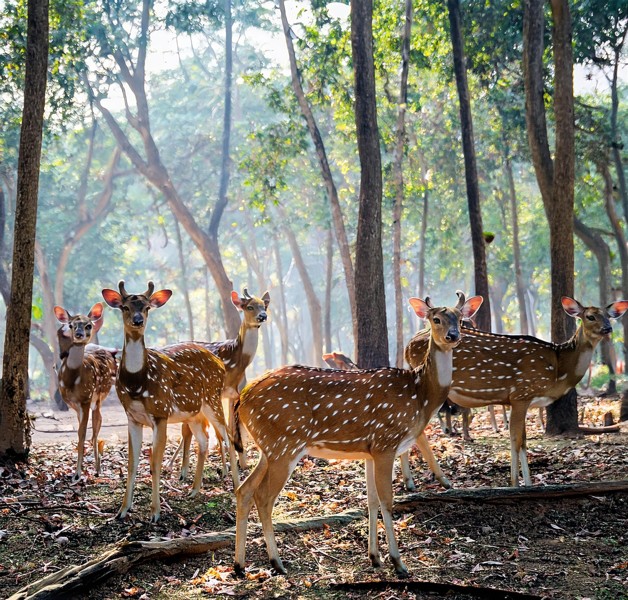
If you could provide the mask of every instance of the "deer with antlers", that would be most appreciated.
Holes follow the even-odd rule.
[[[420,452],[434,476],[441,485],[447,489],[452,487],[451,482],[447,479],[433,453],[426,436],[425,433],[421,433],[415,442]],[[332,368],[343,370],[360,370],[354,361],[341,352],[332,351],[334,352],[323,354],[322,359]],[[404,484],[407,490],[412,491],[416,490],[409,461],[409,450],[399,456]],[[440,408],[437,412],[440,420]]]
[[[423,364],[412,371],[392,368],[346,371],[329,370],[298,365],[283,367],[269,372],[250,383],[242,392],[236,415],[246,428],[261,452],[258,464],[237,490],[235,569],[240,574],[244,573],[247,520],[254,501],[262,526],[271,563],[276,572],[285,573],[274,538],[272,511],[276,499],[300,458],[307,454],[323,458],[365,459],[369,522],[368,553],[373,566],[381,566],[381,560],[377,544],[377,512],[380,507],[385,527],[390,557],[398,575],[407,577],[407,569],[401,559],[394,532],[392,517],[392,474],[395,457],[408,449],[422,432],[430,418],[446,398],[451,380],[453,348],[460,342],[460,320],[475,313],[482,301],[482,297],[474,297],[465,302],[463,293],[459,292],[459,301],[454,308],[434,307],[429,300],[409,299],[419,317],[430,320],[431,332],[428,354]]]
[[[270,295],[266,291],[261,298],[249,294],[248,289],[244,288],[243,295],[239,296],[237,292],[232,291],[231,296],[232,304],[244,314],[237,338],[224,341],[208,342],[194,342],[204,347],[220,358],[225,366],[225,377],[222,397],[224,413],[228,416],[228,421],[230,438],[233,439],[234,435],[232,430],[234,421],[233,416],[235,402],[239,399],[239,389],[245,377],[245,371],[254,359],[258,344],[260,326],[268,319],[267,311],[270,301]],[[187,425],[183,423],[181,442],[170,462],[170,466],[181,448],[183,452],[180,478],[184,480],[187,476],[191,438],[191,431]],[[226,476],[226,464],[222,440],[219,438],[223,467],[223,476]],[[240,464],[244,469],[247,465],[245,452],[240,452]],[[239,485],[238,471],[232,474],[235,488]],[[231,465],[236,464],[232,458]]]
[[[520,468],[525,486],[532,485],[526,450],[526,413],[530,407],[547,406],[558,399],[579,382],[587,371],[594,350],[602,338],[612,333],[611,319],[620,318],[628,308],[628,301],[621,300],[608,305],[605,309],[591,306],[585,307],[571,297],[563,296],[562,301],[563,310],[572,317],[580,319],[580,325],[570,340],[561,344],[546,342],[531,336],[494,334],[463,327],[462,341],[454,351],[453,366],[453,381],[448,397],[455,403],[468,408],[502,404],[510,406],[511,486],[518,486]],[[416,334],[405,349],[406,361],[412,366],[420,363],[428,350],[430,342],[426,330]]]
[[[200,490],[204,463],[208,446],[208,438],[204,423],[206,419],[226,438],[226,425],[220,399],[224,380],[224,367],[222,362],[206,349],[190,342],[174,344],[159,348],[146,348],[144,336],[149,309],[162,307],[172,295],[171,290],[166,289],[155,292],[153,282],[149,280],[147,290],[141,294],[130,294],[125,291],[124,281],[119,281],[119,292],[104,288],[101,293],[108,305],[121,311],[124,330],[124,344],[115,388],[128,418],[128,470],[125,497],[116,518],[124,519],[131,508],[144,426],[152,428],[151,472],[152,476],[151,522],[157,522],[160,516],[160,479],[168,422],[183,422],[188,424],[198,443],[198,460],[192,491],[193,496]]]
[[[98,439],[102,422],[101,405],[111,389],[112,381],[116,374],[117,366],[113,355],[109,350],[90,344],[103,324],[103,303],[96,303],[86,315],[73,315],[59,305],[54,307],[55,316],[62,325],[57,332],[59,338],[61,351],[60,355],[61,361],[57,374],[60,394],[65,403],[77,413],[78,421],[78,459],[73,481],[77,481],[81,478],[84,453],[84,447],[88,422],[91,408],[92,426],[92,442],[96,475],[100,474],[102,444]]]

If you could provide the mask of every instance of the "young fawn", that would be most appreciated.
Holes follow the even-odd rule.
[[[232,302],[237,309],[244,314],[237,338],[228,340],[212,342],[194,342],[209,350],[223,361],[225,368],[225,378],[222,396],[223,409],[228,418],[230,438],[234,439],[233,426],[233,414],[235,402],[239,399],[239,389],[245,377],[245,371],[254,359],[258,344],[260,327],[267,319],[267,311],[270,301],[270,294],[266,291],[261,298],[251,296],[245,287],[242,297],[232,290],[231,296]],[[182,440],[171,461],[172,462],[182,447],[183,453],[180,479],[185,479],[187,475],[191,437],[191,432],[187,424],[182,424]],[[223,477],[227,474],[222,440],[219,439],[223,465]],[[240,452],[240,465],[246,469],[246,452]],[[234,482],[234,489],[240,484],[237,470],[231,474]],[[232,455],[231,464],[237,464]],[[231,444],[229,452],[233,452]]]
[[[613,332],[610,320],[620,318],[628,308],[628,301],[617,301],[604,308],[584,307],[574,299],[564,296],[561,303],[567,314],[580,320],[580,324],[572,338],[563,344],[549,343],[530,336],[495,334],[464,328],[461,344],[454,351],[452,385],[448,397],[455,403],[468,408],[502,404],[511,406],[510,424],[511,456],[511,486],[519,486],[519,467],[526,487],[532,484],[527,458],[525,418],[529,407],[547,406],[558,399],[579,382],[587,370],[594,350],[601,339]],[[418,332],[405,349],[407,363],[414,365],[422,361],[429,344],[427,332]]]
[[[58,372],[58,381],[60,394],[67,405],[76,411],[79,423],[78,430],[78,459],[73,481],[77,481],[81,478],[87,425],[91,408],[92,422],[92,442],[96,475],[100,474],[101,445],[98,440],[102,419],[100,410],[101,404],[110,391],[117,369],[115,359],[110,351],[97,347],[86,348],[103,324],[103,303],[96,303],[87,315],[80,314],[73,316],[65,309],[59,306],[54,307],[55,316],[62,326],[58,331],[61,350],[61,362]]]
[[[380,566],[381,561],[377,544],[377,509],[381,508],[391,559],[397,573],[405,577],[408,571],[401,559],[394,533],[392,517],[392,474],[395,457],[410,447],[447,396],[452,373],[452,350],[460,341],[460,320],[474,314],[482,302],[482,297],[473,297],[465,303],[463,294],[459,292],[459,301],[455,308],[434,308],[428,299],[411,298],[410,302],[419,317],[429,319],[432,331],[427,357],[420,367],[412,371],[392,368],[346,371],[328,370],[297,365],[283,367],[269,372],[253,381],[243,390],[236,415],[249,432],[260,451],[259,463],[237,490],[235,569],[238,574],[244,572],[247,520],[254,501],[262,525],[271,564],[277,572],[285,573],[274,538],[272,511],[276,499],[300,458],[307,454],[323,458],[365,459],[369,520],[368,554],[373,565]]]
[[[152,483],[151,522],[157,522],[160,516],[160,479],[168,422],[186,422],[198,441],[198,462],[192,490],[192,496],[200,490],[203,470],[208,444],[208,438],[204,424],[207,419],[226,440],[226,425],[220,399],[224,380],[224,365],[212,353],[197,344],[189,343],[174,344],[160,348],[146,348],[144,337],[149,309],[162,307],[173,294],[170,290],[154,291],[154,284],[149,280],[147,291],[141,294],[127,294],[123,281],[119,281],[119,293],[111,289],[101,290],[107,305],[121,310],[124,330],[124,345],[116,385],[117,392],[128,418],[128,467],[126,493],[117,517],[123,520],[131,508],[144,426],[151,427],[153,436],[151,463]]]
[[[428,467],[442,486],[448,489],[452,487],[451,483],[445,476],[431,449],[425,433],[421,433],[415,442]],[[334,352],[323,354],[322,359],[332,368],[343,370],[359,370],[359,367],[348,357],[342,353]],[[410,491],[416,490],[409,461],[409,450],[399,456],[405,488]],[[440,408],[437,412],[440,420]]]

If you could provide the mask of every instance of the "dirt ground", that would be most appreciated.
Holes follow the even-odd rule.
[[[367,521],[362,518],[340,527],[334,525],[299,533],[279,533],[277,541],[289,575],[274,576],[269,568],[265,547],[253,510],[247,545],[247,574],[243,580],[233,577],[233,546],[202,555],[145,564],[96,584],[79,597],[93,599],[138,598],[142,600],[197,598],[209,595],[251,598],[349,598],[388,599],[489,597],[486,588],[516,592],[537,598],[595,600],[628,599],[628,495],[624,493],[492,503],[477,501],[445,502],[420,457],[413,452],[411,460],[419,490],[433,492],[430,501],[395,513],[395,526],[403,559],[411,572],[411,579],[399,582],[386,559],[383,569],[372,569],[367,557]],[[147,459],[150,437],[146,432],[133,512],[122,522],[113,519],[123,497],[126,475],[126,420],[122,409],[113,402],[105,408],[103,472],[95,478],[91,452],[86,455],[87,475],[75,485],[71,480],[76,458],[75,416],[71,413],[39,414],[34,423],[32,454],[27,464],[0,466],[0,597],[7,598],[32,582],[69,565],[81,565],[123,540],[176,539],[234,527],[235,504],[230,479],[220,476],[220,460],[214,451],[207,463],[202,493],[194,499],[188,497],[189,484],[179,482],[175,472],[165,474],[162,481],[162,519],[155,525],[149,525],[150,479]],[[551,440],[543,436],[535,415],[528,416],[529,457],[535,486],[628,479],[628,428],[620,433]],[[305,459],[299,465],[277,502],[274,520],[335,514],[351,509],[366,509],[366,494],[361,463]],[[427,430],[437,458],[457,490],[509,485],[509,444],[506,431],[493,432],[486,411],[477,411],[472,424],[473,442],[443,435],[436,423]],[[583,424],[602,425],[604,413],[611,409],[617,418],[620,402],[607,399],[580,399]],[[485,588],[485,592],[426,595],[415,587],[422,581]],[[178,427],[172,426],[166,459],[172,455],[178,438]],[[405,496],[400,477],[395,478],[395,499]],[[380,550],[387,554],[383,529],[380,533]],[[255,464],[255,451],[250,449],[249,458]]]

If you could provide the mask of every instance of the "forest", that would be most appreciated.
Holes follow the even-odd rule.
[[[3,356],[0,395],[0,596],[16,598],[189,598],[208,594],[292,598],[628,598],[627,477],[628,411],[625,369],[628,350],[628,189],[626,182],[628,5],[618,0],[340,0],[4,0],[0,14],[0,335]],[[329,415],[362,424],[372,393],[361,387],[371,371],[395,387],[412,370],[422,399],[440,346],[449,348],[449,388],[427,396],[410,431],[416,445],[394,447],[393,501],[379,488],[392,470],[370,446],[365,463],[309,454],[280,488],[272,520],[285,566],[271,548],[258,496],[252,489],[280,444],[265,449],[263,411],[246,408],[266,396],[282,403],[285,447],[267,473],[291,472],[289,434],[300,411],[329,401]],[[346,391],[345,395],[303,394],[302,370]],[[93,370],[101,388],[76,401],[87,385],[76,373],[76,356]],[[175,414],[134,412],[139,404],[173,402]],[[254,504],[243,558],[242,517],[248,501]],[[149,348],[141,368],[130,357],[138,339]],[[278,397],[265,387],[272,377],[295,397]],[[378,503],[384,527],[368,517]],[[378,565],[377,537],[389,554]],[[364,398],[352,413],[352,395]]]

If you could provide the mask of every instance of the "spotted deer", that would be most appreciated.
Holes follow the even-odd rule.
[[[149,309],[162,307],[172,295],[172,291],[167,289],[154,292],[154,282],[148,281],[148,290],[141,294],[127,294],[124,282],[119,281],[119,293],[111,289],[103,289],[102,294],[108,305],[121,311],[124,331],[124,344],[116,384],[116,390],[127,415],[128,425],[128,469],[125,497],[116,518],[124,519],[131,508],[144,426],[152,428],[151,472],[152,476],[151,522],[158,522],[160,515],[160,479],[168,422],[186,422],[198,441],[198,461],[191,494],[195,495],[200,490],[204,463],[207,452],[208,439],[204,424],[206,418],[226,438],[226,425],[220,399],[224,380],[224,365],[212,353],[197,344],[189,343],[174,344],[159,348],[146,348],[145,343],[145,331]]]
[[[245,371],[254,359],[258,344],[260,326],[267,320],[267,311],[270,301],[270,296],[267,291],[261,297],[251,296],[245,287],[241,297],[233,290],[231,296],[232,302],[237,309],[243,313],[243,318],[237,337],[226,341],[206,342],[194,342],[204,347],[220,358],[225,366],[225,378],[222,396],[223,406],[227,419],[229,427],[233,427],[233,411],[235,402],[239,399],[239,390],[245,378]],[[185,422],[182,426],[182,440],[170,463],[175,459],[180,449],[183,451],[180,479],[185,479],[187,475],[191,437],[191,432]],[[223,476],[227,475],[222,440],[219,440],[222,455],[223,469]],[[240,452],[240,464],[244,469],[247,465],[245,452]],[[238,473],[233,474],[235,487],[239,484]],[[232,440],[234,436],[233,432],[229,431]]]
[[[54,306],[55,316],[62,325],[58,330],[61,352],[61,361],[58,371],[58,382],[60,394],[65,403],[77,413],[78,421],[78,454],[76,470],[72,481],[78,481],[82,474],[85,440],[90,411],[92,419],[92,442],[96,475],[100,474],[102,444],[98,439],[102,422],[101,405],[111,389],[112,381],[116,374],[117,367],[113,353],[91,343],[103,323],[104,318],[103,313],[104,307],[102,303],[96,303],[86,315],[79,314],[74,316],[61,306]],[[90,349],[85,351],[89,344]]]
[[[433,453],[425,434],[421,433],[415,442],[428,466],[441,485],[447,489],[452,487],[451,482],[447,479]],[[342,370],[359,370],[359,367],[348,357],[342,353],[334,352],[323,354],[322,358],[330,367]],[[409,462],[409,450],[399,456],[404,483],[407,490],[412,491],[416,489]]]
[[[519,487],[519,469],[525,486],[532,485],[527,457],[526,438],[526,413],[530,407],[547,406],[557,400],[578,383],[588,369],[593,352],[600,340],[613,332],[610,320],[620,318],[628,308],[628,301],[621,300],[608,305],[605,309],[596,307],[584,307],[574,299],[564,296],[561,301],[564,311],[572,317],[580,319],[580,324],[570,341],[560,344],[546,342],[531,336],[487,333],[464,327],[461,343],[453,352],[453,381],[448,397],[455,403],[468,408],[503,404],[511,407],[509,430],[511,446],[511,486]],[[406,361],[411,365],[420,364],[429,348],[428,332],[418,332],[405,349]]]
[[[247,520],[254,501],[263,529],[271,565],[278,573],[285,573],[274,538],[272,511],[276,499],[299,460],[306,454],[323,458],[365,459],[369,522],[368,553],[373,566],[381,566],[381,560],[377,544],[377,510],[381,508],[391,560],[398,575],[407,577],[407,569],[401,559],[394,532],[392,516],[392,474],[395,457],[408,449],[422,432],[426,424],[447,396],[452,373],[452,350],[460,341],[459,327],[462,317],[473,315],[483,300],[479,296],[464,302],[464,294],[459,293],[459,301],[454,308],[434,307],[428,299],[411,298],[410,302],[419,317],[430,320],[432,334],[425,362],[414,370],[387,368],[351,371],[328,370],[297,365],[284,367],[268,372],[247,385],[242,392],[236,415],[246,428],[260,450],[260,461],[237,490],[235,569],[238,574],[244,573]]]

